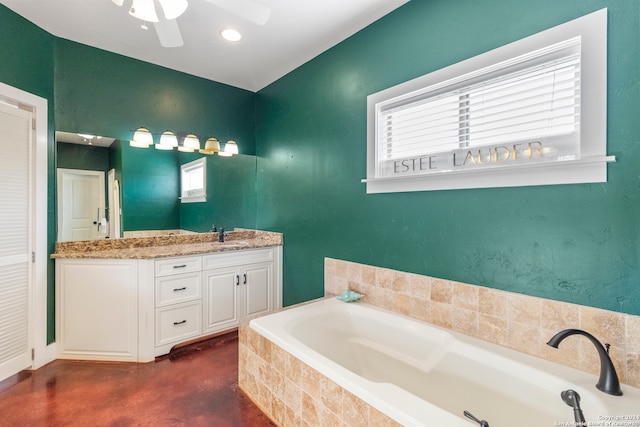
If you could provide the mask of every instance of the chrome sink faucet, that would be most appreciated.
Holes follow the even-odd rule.
[[[607,349],[591,334],[582,330],[576,329],[567,329],[558,333],[550,339],[546,344],[557,349],[562,341],[569,336],[578,334],[584,336],[590,340],[596,348],[598,352],[600,360],[600,377],[595,387],[602,392],[616,396],[620,396],[623,394],[621,390],[619,380],[614,366],[608,353],[609,344],[605,344]]]

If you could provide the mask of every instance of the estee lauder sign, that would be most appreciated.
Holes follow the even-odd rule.
[[[474,168],[493,167],[519,163],[552,161],[558,159],[556,150],[547,150],[541,141],[533,141],[531,142],[519,143],[453,150],[445,153],[440,153],[395,160],[386,166],[392,166],[391,175],[414,174],[422,174],[469,169]],[[555,155],[545,158],[545,153],[553,151]]]

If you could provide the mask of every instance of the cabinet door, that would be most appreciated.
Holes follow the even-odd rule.
[[[242,278],[244,289],[244,316],[250,316],[271,311],[272,291],[273,288],[272,283],[273,273],[272,271],[273,263],[263,263],[250,266],[246,268]]]
[[[58,358],[70,359],[128,361],[136,361],[138,352],[138,301],[137,262],[133,260],[86,260],[56,260],[57,312]]]
[[[203,273],[204,291],[204,333],[207,334],[238,326],[240,319],[238,307],[238,294],[240,287],[240,278],[236,268],[229,267],[212,270],[208,270]]]

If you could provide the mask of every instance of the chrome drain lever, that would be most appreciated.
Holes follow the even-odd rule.
[[[466,417],[474,421],[479,424],[480,427],[489,427],[489,423],[485,420],[481,420],[479,419],[469,412],[465,410],[463,413],[465,416]]]

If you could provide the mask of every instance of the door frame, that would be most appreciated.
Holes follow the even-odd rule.
[[[35,123],[33,147],[32,167],[33,189],[32,246],[33,250],[32,259],[31,307],[29,315],[29,342],[32,343],[33,353],[32,369],[36,369],[56,359],[56,349],[55,342],[47,344],[47,329],[48,307],[47,303],[48,287],[48,184],[48,100],[33,94],[0,82],[0,102],[32,110]]]

